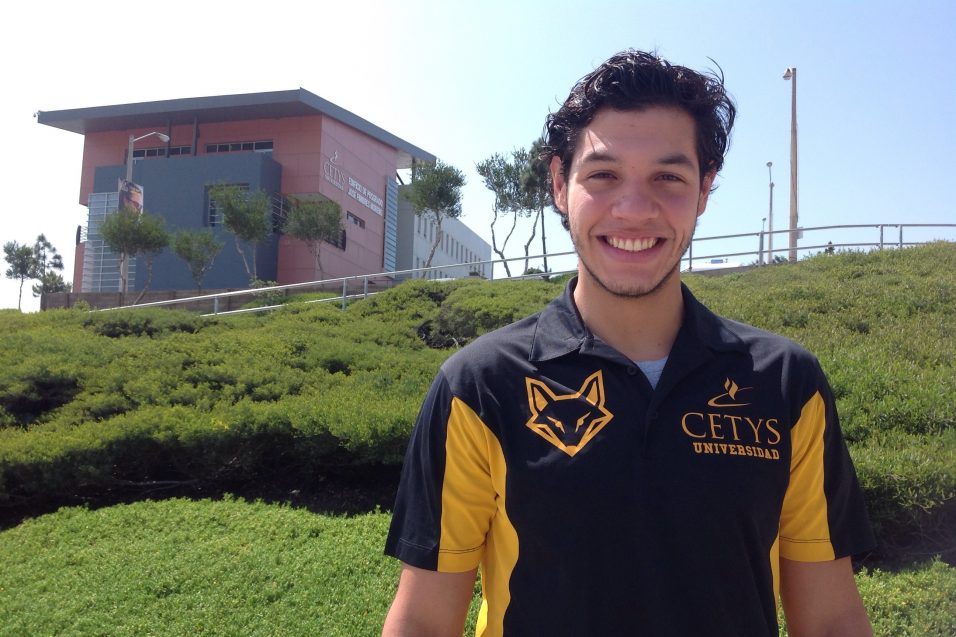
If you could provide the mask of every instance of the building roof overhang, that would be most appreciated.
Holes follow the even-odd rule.
[[[294,90],[179,99],[52,111],[38,111],[37,117],[38,123],[80,134],[149,128],[164,128],[171,125],[212,123],[233,121],[325,115],[360,131],[399,151],[399,168],[410,168],[413,161],[435,162],[433,155],[360,117],[304,89]]]

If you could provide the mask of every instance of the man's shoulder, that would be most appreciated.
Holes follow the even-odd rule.
[[[541,313],[539,312],[482,335],[452,355],[442,366],[442,373],[449,379],[504,371],[505,362],[528,361]]]
[[[757,327],[753,325],[710,313],[711,320],[724,343],[734,343],[734,348],[746,352],[756,369],[771,370],[776,369],[783,379],[801,384],[806,383],[808,388],[817,386],[824,374],[817,356],[799,343],[784,335]],[[797,380],[802,378],[803,383]]]

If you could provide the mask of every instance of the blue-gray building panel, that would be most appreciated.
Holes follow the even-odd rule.
[[[252,191],[261,189],[274,196],[281,192],[281,165],[265,153],[237,153],[208,156],[147,159],[134,162],[133,181],[144,188],[144,207],[146,211],[164,217],[168,232],[209,228],[207,187],[218,183],[247,184]],[[214,233],[223,244],[223,248],[203,280],[203,289],[248,287],[249,281],[242,260],[236,249],[233,235],[220,226],[212,227]],[[184,261],[167,248],[153,262],[152,290],[192,289],[195,284]],[[277,280],[278,234],[273,232],[256,250],[257,273],[260,280]],[[119,178],[125,177],[125,166],[97,167],[94,178],[94,192],[108,192],[117,190]],[[135,280],[130,286],[131,290],[141,290],[146,282],[147,270],[141,257]]]

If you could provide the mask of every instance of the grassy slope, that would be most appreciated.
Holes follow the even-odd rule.
[[[342,519],[274,505],[170,500],[88,511],[72,509],[30,520],[0,535],[0,635],[45,634],[290,634],[375,635],[394,587],[395,565],[379,557],[387,521],[383,513]],[[718,278],[686,277],[694,292],[717,312],[792,336],[818,355],[833,384],[861,479],[869,493],[911,501],[915,512],[953,501],[953,475],[956,457],[956,245],[942,244],[872,256],[840,255]],[[149,338],[92,336],[95,326],[79,313],[49,313],[30,317],[0,312],[0,367],[14,370],[30,351],[39,355],[28,364],[78,381],[80,392],[31,430],[0,429],[0,442],[110,426],[109,414],[99,422],[86,420],[90,408],[110,410],[109,400],[148,395],[156,410],[172,402],[165,379],[188,364],[194,379],[193,394],[173,396],[199,414],[219,410],[210,395],[243,402],[242,391],[279,392],[298,381],[297,410],[316,400],[305,385],[313,375],[326,374],[345,387],[335,397],[344,404],[329,412],[345,426],[355,388],[387,388],[398,379],[399,390],[385,397],[413,410],[422,381],[447,353],[423,348],[418,337],[388,327],[422,319],[430,326],[423,333],[441,342],[439,324],[451,331],[469,315],[479,316],[490,326],[514,310],[493,309],[504,287],[497,283],[453,290],[441,316],[419,296],[400,291],[351,307],[346,314],[314,309],[214,321],[201,328],[209,340],[173,330]],[[860,586],[879,635],[952,635],[955,631],[956,570],[942,563],[928,563],[895,572],[870,571],[860,575]],[[925,534],[937,534],[940,544],[952,543],[953,529],[917,527]],[[555,288],[540,284],[527,304],[540,304]],[[251,401],[245,409],[272,404],[275,412],[287,411],[284,394],[275,403]],[[414,369],[402,364],[401,350],[415,353]],[[284,371],[267,373],[251,368],[264,361]],[[335,372],[343,363],[351,367],[349,377]]]
[[[63,637],[178,635],[232,636],[303,635],[350,637],[377,635],[394,591],[399,565],[381,554],[389,515],[375,512],[350,518],[318,515],[284,506],[228,499],[222,501],[173,499],[92,510],[69,508],[28,521],[0,534],[0,637],[59,635]],[[895,573],[867,570],[856,577],[878,637],[950,637],[956,633],[956,569],[939,562],[926,562]],[[466,634],[472,634],[478,601],[477,594],[470,611]]]

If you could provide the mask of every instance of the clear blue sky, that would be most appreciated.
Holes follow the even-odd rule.
[[[843,223],[956,223],[951,193],[956,143],[956,4],[950,0],[844,2],[721,2],[676,0],[666,3],[593,0],[588,2],[498,1],[475,3],[419,0],[296,3],[278,0],[269,3],[173,1],[5,4],[0,13],[8,32],[0,44],[6,79],[0,124],[5,150],[0,159],[7,194],[0,241],[31,242],[42,231],[65,256],[68,280],[72,275],[74,232],[87,219],[78,199],[82,136],[35,124],[34,111],[303,87],[360,115],[467,172],[463,220],[487,239],[491,199],[473,168],[476,161],[530,143],[541,131],[545,115],[563,100],[573,82],[616,51],[627,47],[654,49],[670,61],[698,69],[720,64],[740,112],[725,170],[696,233],[698,237],[759,230],[768,205],[767,160],[774,163],[776,228],[785,223],[789,201],[790,83],[780,77],[788,66],[797,66],[800,167],[800,222],[805,227]],[[552,212],[548,219],[549,249],[569,249],[565,234]],[[16,307],[16,282],[0,282],[0,307]],[[520,228],[508,254],[518,256],[528,228]],[[39,303],[25,291],[24,309],[35,309]],[[935,235],[956,240],[953,230]]]

